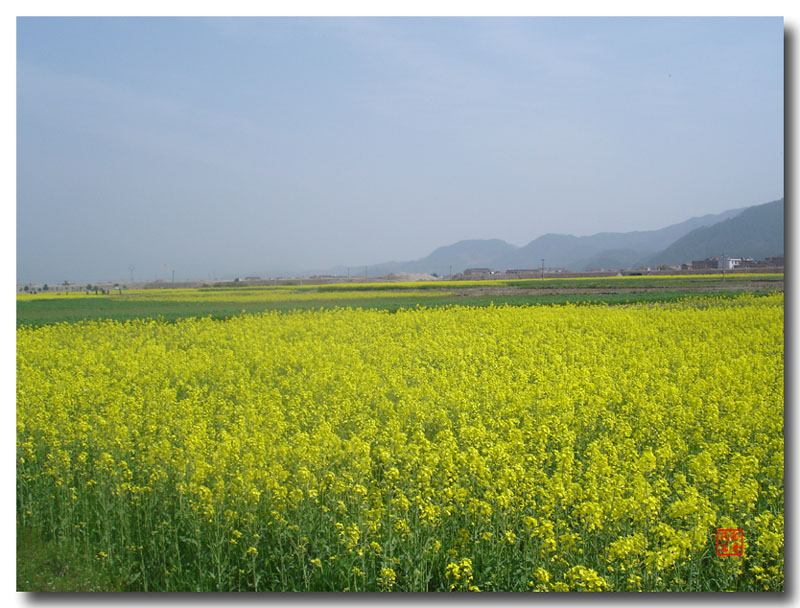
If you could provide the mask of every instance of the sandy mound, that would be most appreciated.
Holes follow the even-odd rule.
[[[441,279],[425,273],[390,273],[387,277],[388,280],[393,281],[412,282],[421,281],[436,281]]]

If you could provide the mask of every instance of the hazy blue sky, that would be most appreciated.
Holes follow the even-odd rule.
[[[500,238],[520,246],[547,232],[576,234],[658,228],[693,217],[783,197],[783,20],[779,18],[647,18],[643,19],[517,18],[289,19],[21,18],[17,25],[17,282],[125,280],[133,263],[137,280],[198,278],[255,275],[420,258],[439,246],[470,238]]]

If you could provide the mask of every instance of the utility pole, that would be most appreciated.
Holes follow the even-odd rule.
[[[172,282],[174,288],[175,278],[175,272],[173,268],[172,273]]]
[[[544,278],[544,263],[545,259],[543,257],[541,260],[541,278],[542,282]]]
[[[134,273],[135,267],[132,263],[128,268],[130,272],[130,280],[132,284],[134,281]]]
[[[452,278],[453,273],[452,272],[452,265],[450,265],[449,268],[449,277],[447,278]]]
[[[725,253],[723,250],[721,262],[722,268],[722,279],[724,282],[725,278]]]

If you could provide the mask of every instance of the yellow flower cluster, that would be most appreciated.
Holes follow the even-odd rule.
[[[384,311],[343,309],[247,315],[225,320],[86,322],[17,329],[17,525],[38,527],[55,536],[79,539],[134,588],[172,590],[248,589],[269,590],[783,590],[783,298],[782,294],[618,307],[461,307]],[[716,528],[744,529],[745,549],[742,557],[716,557]]]

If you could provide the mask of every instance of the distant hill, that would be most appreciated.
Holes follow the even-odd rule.
[[[467,267],[480,265],[516,250],[518,247],[499,239],[489,239],[485,240],[464,240],[448,246],[444,246],[437,249],[420,262],[424,264],[431,264],[435,266],[450,265],[450,264]]]
[[[538,268],[541,264],[541,258],[545,259],[545,266],[580,271],[602,268],[611,269],[629,268],[638,264],[643,258],[668,246],[675,241],[698,227],[712,225],[741,213],[743,209],[735,209],[719,214],[712,214],[694,218],[657,230],[616,233],[606,232],[588,236],[578,237],[570,235],[546,234],[518,249],[493,261],[493,266],[499,269],[520,268]]]
[[[723,252],[730,257],[748,257],[756,259],[784,255],[784,198],[772,202],[748,208],[734,217],[710,226],[698,228],[685,235],[660,252],[647,258],[647,264],[677,264],[695,260],[721,256]]]
[[[734,209],[718,214],[709,214],[655,230],[624,232],[607,232],[581,237],[559,234],[544,234],[521,248],[499,239],[469,239],[438,248],[424,258],[408,261],[395,261],[368,265],[369,276],[382,276],[392,273],[435,273],[440,276],[459,273],[468,268],[485,267],[497,270],[540,268],[544,257],[546,267],[582,271],[586,270],[635,268],[641,265],[674,264],[719,255],[724,251],[732,257],[749,257],[760,258],[783,254],[783,199],[764,205]],[[308,274],[346,274],[348,270],[344,265]],[[362,275],[364,269],[363,265],[350,267],[351,275]],[[756,229],[749,234],[743,227],[751,224]]]
[[[424,258],[417,260],[402,262],[389,262],[368,266],[368,273],[372,276],[380,276],[392,273],[435,273],[440,276],[447,276],[450,272],[459,273],[469,267],[483,267],[493,260],[519,248],[500,239],[471,239],[462,241],[446,246],[440,247]],[[363,274],[363,266],[350,268],[353,273]],[[333,274],[343,274],[341,266],[333,269]]]

